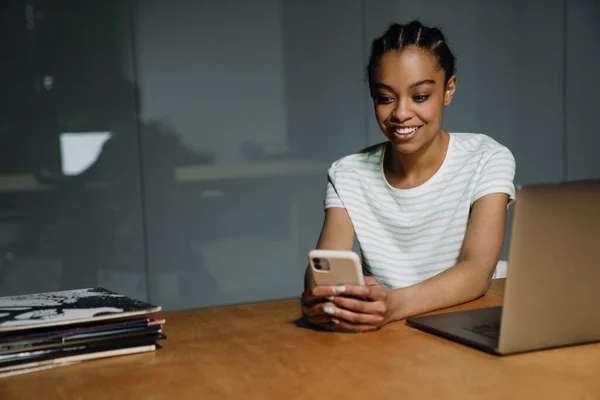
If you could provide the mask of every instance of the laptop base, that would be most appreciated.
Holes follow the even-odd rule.
[[[406,319],[406,324],[418,329],[486,352],[495,355],[502,355],[498,351],[498,343],[499,329],[502,311],[502,307],[490,307],[440,314],[414,317]]]

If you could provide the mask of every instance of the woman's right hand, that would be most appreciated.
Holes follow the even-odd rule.
[[[334,296],[340,294],[337,287],[333,286],[314,286],[306,289],[305,290],[302,296],[302,309],[303,313],[311,324],[326,330],[332,330],[339,324],[339,320],[338,320],[327,313],[327,310],[331,310],[335,309],[335,305],[332,302]]]

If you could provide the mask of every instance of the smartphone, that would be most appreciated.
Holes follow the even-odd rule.
[[[316,285],[341,285],[345,284],[358,285],[364,285],[364,280],[360,258],[355,252],[351,251],[329,250],[313,250],[308,253],[309,264],[312,281]]]

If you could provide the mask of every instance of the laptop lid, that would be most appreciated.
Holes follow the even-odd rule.
[[[519,191],[515,202],[508,258],[508,267],[503,306],[498,352],[502,354],[590,342],[600,340],[600,202],[600,180],[549,184],[524,185]]]

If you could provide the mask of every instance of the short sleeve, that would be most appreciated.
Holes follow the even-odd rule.
[[[472,204],[483,196],[494,193],[505,193],[509,195],[509,204],[515,200],[515,187],[514,183],[515,169],[515,160],[513,155],[508,148],[502,147],[497,150],[495,150],[485,163],[482,169],[473,195]]]
[[[335,187],[335,163],[328,171],[328,175],[324,205],[325,209],[330,208],[345,208],[342,201],[339,196]]]

